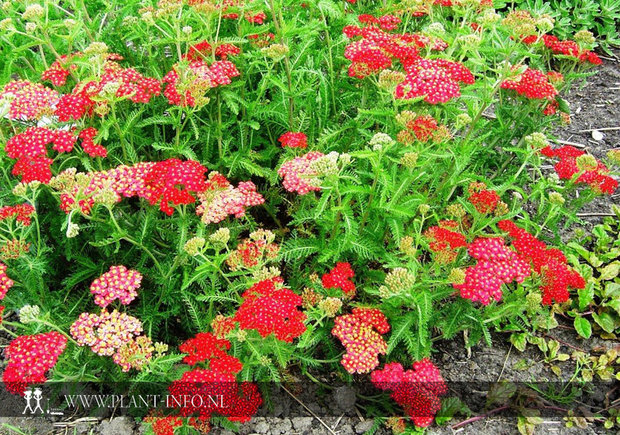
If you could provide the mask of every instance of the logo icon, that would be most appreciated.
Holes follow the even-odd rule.
[[[39,388],[35,388],[34,390],[30,389],[27,389],[24,394],[24,398],[26,402],[26,405],[22,413],[22,414],[26,414],[27,411],[32,415],[36,414],[37,412],[44,413],[41,403],[43,398],[42,394],[42,390]],[[35,402],[33,407],[33,401]]]

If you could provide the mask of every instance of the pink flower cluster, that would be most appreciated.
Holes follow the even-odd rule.
[[[124,305],[130,304],[137,297],[137,290],[140,286],[142,280],[142,276],[138,271],[131,269],[127,269],[124,265],[118,266],[111,266],[108,272],[105,273],[93,281],[90,287],[90,292],[95,295],[95,303],[104,308],[117,299]]]
[[[390,331],[390,326],[385,316],[379,309],[367,308],[354,308],[351,314],[343,315],[336,318],[332,334],[338,338],[346,349],[346,354],[342,357],[341,364],[350,373],[368,373],[379,365],[378,355],[387,353],[387,344],[381,335]]]
[[[469,254],[479,262],[475,265],[468,268],[465,274],[465,282],[461,284],[454,284],[455,288],[459,290],[461,297],[480,302],[484,305],[488,305],[491,299],[498,301],[502,298],[502,284],[514,281],[521,283],[531,272],[529,264],[522,258],[506,246],[502,238],[481,238],[476,239],[468,247]]]
[[[70,333],[80,346],[89,346],[93,352],[105,356],[111,356],[115,354],[119,348],[141,334],[143,329],[140,320],[136,318],[120,312],[116,310],[109,312],[103,309],[99,315],[92,313],[82,313],[79,317],[70,327]]]
[[[0,300],[4,299],[5,296],[9,289],[14,285],[14,281],[11,280],[6,273],[7,267],[4,263],[0,263]]]
[[[247,207],[255,206],[263,204],[265,200],[263,196],[257,192],[255,184],[249,181],[239,183],[236,188],[222,175],[214,171],[209,174],[206,188],[198,194],[199,204],[196,209],[196,213],[202,216],[202,220],[205,224],[216,223],[220,222],[231,215],[237,218],[244,216]]]
[[[192,61],[183,71],[178,64],[163,77],[162,82],[166,84],[164,95],[168,100],[170,104],[181,106],[188,106],[193,107],[199,104],[203,101],[205,94],[209,89],[230,84],[233,77],[239,76],[239,72],[234,64],[227,60],[222,60],[216,61],[209,65],[201,60]]]
[[[67,338],[56,331],[45,333],[18,337],[9,344],[5,351],[7,362],[3,375],[3,381],[8,391],[14,394],[24,395],[24,392],[28,385],[39,383],[44,383],[47,379],[45,374],[56,365],[58,358],[66,347]]]
[[[283,179],[283,185],[286,190],[290,192],[296,192],[300,195],[304,195],[312,191],[318,191],[322,189],[316,183],[316,171],[311,167],[312,162],[324,156],[322,152],[310,152],[304,155],[285,162],[277,172]]]
[[[441,402],[439,397],[445,395],[448,391],[447,385],[437,368],[429,359],[424,359],[414,363],[412,369],[405,371],[400,363],[387,363],[382,370],[375,370],[371,375],[371,381],[377,388],[392,391],[391,396],[405,411],[417,427],[428,427],[434,420],[434,416],[441,408]]]
[[[10,81],[0,93],[0,100],[4,100],[8,101],[9,107],[8,115],[10,119],[14,119],[23,121],[30,120],[38,120],[47,115],[48,116],[53,114],[55,105],[58,103],[60,96],[57,91],[48,88],[38,83],[34,83],[24,80]]]

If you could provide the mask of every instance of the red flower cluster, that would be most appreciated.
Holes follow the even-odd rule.
[[[237,218],[245,216],[246,207],[256,206],[264,203],[264,197],[256,191],[256,187],[254,183],[250,181],[239,183],[236,188],[223,176],[214,170],[209,175],[206,189],[198,194],[198,198],[200,202],[196,209],[196,213],[202,216],[202,222],[206,224],[220,222],[231,215]]]
[[[51,169],[52,159],[48,158],[47,153],[47,145],[51,143],[57,152],[71,152],[76,142],[77,138],[70,132],[63,130],[54,130],[43,127],[30,127],[23,132],[12,137],[7,143],[5,150],[9,158],[18,159],[13,168],[12,174],[18,176],[22,176],[22,182],[26,183],[37,180],[43,183],[48,183],[52,176]]]
[[[216,47],[215,52],[213,52],[213,48],[209,42],[205,40],[199,43],[190,46],[188,52],[184,57],[186,59],[190,61],[204,61],[211,58],[213,54],[214,54],[224,60],[229,56],[236,56],[241,52],[240,48],[232,44],[226,43],[221,44]]]
[[[546,34],[542,36],[544,45],[550,49],[553,53],[572,57],[582,63],[588,62],[594,65],[602,65],[602,60],[595,53],[589,50],[581,49],[575,41],[567,40],[561,40],[555,36]]]
[[[395,97],[399,99],[410,99],[420,97],[424,97],[424,101],[431,104],[445,103],[452,99],[461,96],[459,83],[473,84],[475,80],[470,70],[466,68],[463,64],[443,59],[421,59],[421,58],[404,66],[407,72],[405,80],[396,87],[395,93]]]
[[[34,83],[22,80],[8,82],[0,93],[0,100],[8,100],[9,106],[8,115],[9,119],[16,119],[24,121],[29,120],[39,120],[44,116],[53,114],[55,105],[58,103],[60,96],[55,90],[47,88],[39,83]]]
[[[300,195],[304,195],[311,191],[317,191],[321,190],[320,186],[316,184],[316,179],[312,179],[316,174],[312,167],[312,162],[324,156],[323,152],[310,152],[304,155],[285,162],[277,172],[283,179],[283,185],[286,190],[290,192],[296,192]]]
[[[347,351],[340,362],[349,373],[368,373],[379,365],[378,355],[387,353],[387,345],[381,334],[389,333],[390,327],[384,314],[379,309],[363,308],[354,308],[351,314],[343,315],[336,318],[332,334],[338,338]]]
[[[252,34],[247,36],[251,44],[252,44],[260,48],[266,47],[275,39],[275,35],[272,33],[265,33],[261,34]]]
[[[255,329],[263,338],[273,333],[277,339],[287,342],[292,342],[294,338],[301,336],[306,330],[304,323],[306,316],[303,312],[299,311],[297,307],[301,306],[303,302],[301,297],[290,290],[282,286],[282,280],[278,277],[258,282],[242,294],[243,302],[234,316],[234,320],[238,322],[241,329]]]
[[[127,305],[133,301],[137,295],[137,290],[140,286],[142,279],[142,275],[134,269],[130,270],[121,265],[119,266],[111,266],[108,272],[105,273],[93,281],[90,287],[90,292],[95,295],[95,304],[104,308],[117,299],[124,305]]]
[[[430,249],[437,254],[436,259],[439,263],[446,264],[450,263],[456,260],[459,248],[467,246],[467,241],[464,235],[454,230],[458,228],[458,222],[450,220],[444,220],[439,223],[439,226],[433,226],[426,230],[424,235],[428,240]]]
[[[210,333],[200,333],[188,340],[179,347],[180,352],[187,353],[183,360],[186,364],[193,365],[200,363],[208,364],[208,369],[196,368],[184,373],[181,379],[173,382],[169,387],[173,406],[179,408],[180,415],[185,416],[198,415],[197,420],[205,425],[214,413],[222,415],[233,421],[246,422],[254,415],[262,403],[262,399],[255,384],[244,382],[240,384],[236,382],[236,374],[242,370],[243,364],[236,358],[227,354],[230,347],[230,341],[219,338]],[[223,400],[214,401],[212,397],[223,396]],[[191,401],[184,400],[187,397],[193,397]],[[222,408],[221,403],[225,404]]]
[[[182,161],[178,159],[168,159],[154,164],[144,177],[145,197],[151,205],[159,203],[160,210],[170,216],[174,213],[174,209],[170,205],[190,204],[195,202],[195,198],[191,192],[202,192],[207,189],[207,184],[205,180],[205,174],[208,169],[196,161],[190,160]]]
[[[362,28],[355,26],[347,26],[342,30],[348,38],[361,37],[361,39],[350,43],[345,49],[344,56],[352,62],[349,68],[349,76],[361,79],[392,66],[393,58],[399,61],[404,65],[408,64],[419,58],[414,36],[410,34],[389,34],[376,27],[368,27]]]
[[[527,68],[526,71],[514,78],[508,79],[501,83],[501,88],[506,89],[513,90],[529,99],[543,99],[552,100],[558,93],[558,92],[549,80],[551,73],[545,74],[543,71]]]
[[[230,341],[219,338],[207,332],[197,334],[195,337],[187,340],[178,347],[180,351],[187,354],[183,359],[184,364],[195,365],[199,363],[213,360],[223,358],[228,356],[226,352],[230,349]],[[241,368],[241,363],[237,361],[229,371],[236,374]]]
[[[192,62],[182,69],[179,65],[175,65],[172,70],[167,73],[161,81],[167,85],[164,91],[164,96],[168,99],[169,103],[180,106],[188,106],[192,107],[204,105],[208,100],[205,95],[208,90],[216,87],[230,84],[233,77],[239,76],[239,72],[234,64],[227,60],[218,60],[209,65],[200,59]]]
[[[570,297],[568,287],[580,289],[585,287],[585,281],[581,275],[569,267],[565,256],[560,250],[548,248],[546,244],[508,220],[498,222],[498,227],[512,238],[512,244],[522,258],[530,262],[532,269],[542,277],[543,284],[541,288],[543,295],[542,301],[543,305],[549,305],[554,301],[560,303],[566,302]]]
[[[618,187],[618,181],[608,175],[609,169],[601,162],[597,160],[597,166],[591,169],[587,169],[582,173],[577,164],[577,158],[587,153],[574,147],[570,146],[566,146],[556,149],[547,146],[540,151],[543,155],[550,158],[558,158],[559,162],[553,165],[560,179],[572,179],[574,175],[581,173],[575,182],[579,183],[588,184],[594,190],[600,193],[613,194]]]
[[[484,214],[492,213],[496,208],[500,201],[499,195],[493,190],[486,189],[486,185],[483,183],[471,183],[468,189],[469,196],[468,199],[478,212]]]
[[[24,391],[29,384],[44,383],[47,379],[45,374],[56,365],[58,358],[65,348],[67,340],[64,336],[57,332],[52,332],[18,337],[9,344],[5,351],[7,362],[3,375],[3,381],[8,391],[14,394],[24,395]]]
[[[91,157],[100,157],[105,158],[107,155],[107,149],[103,146],[94,142],[94,137],[98,134],[98,130],[93,127],[89,127],[81,131],[78,136],[82,141],[82,147],[84,151]]]
[[[378,25],[382,29],[388,31],[395,30],[402,21],[400,18],[394,15],[386,15],[379,17],[375,17],[371,15],[367,14],[363,14],[358,16],[359,22],[363,24],[374,25]]]
[[[453,284],[456,289],[460,290],[461,297],[480,302],[484,305],[488,305],[491,298],[497,301],[501,300],[502,294],[502,284],[514,281],[521,283],[531,272],[529,264],[515,252],[506,247],[503,238],[478,238],[469,245],[468,251],[471,256],[478,260],[477,264],[468,268],[465,274],[465,280],[463,284]]]
[[[12,206],[4,206],[0,208],[0,221],[6,220],[16,216],[16,221],[21,223],[25,226],[29,226],[31,223],[31,217],[35,212],[35,208],[31,205],[27,203],[25,203]]]
[[[323,275],[322,278],[322,286],[327,289],[336,288],[340,289],[350,298],[354,297],[356,290],[356,286],[350,279],[354,277],[354,272],[348,262],[339,262],[330,272]]]
[[[392,391],[391,396],[405,411],[417,427],[426,427],[432,424],[435,415],[441,408],[441,402],[439,397],[444,395],[449,391],[438,369],[429,359],[426,358],[413,364],[413,368],[405,371],[400,363],[387,363],[382,370],[375,370],[371,375],[371,381],[377,388]]]
[[[298,132],[287,132],[279,137],[278,141],[280,142],[283,148],[287,147],[294,148],[307,148],[308,144],[307,141],[307,137],[304,133]]]
[[[8,291],[15,283],[10,279],[6,273],[7,267],[4,263],[0,263],[0,300],[4,299],[5,296]]]

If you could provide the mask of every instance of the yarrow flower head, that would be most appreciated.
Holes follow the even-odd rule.
[[[458,225],[457,221],[447,220],[440,222],[438,226],[433,226],[426,230],[424,234],[429,243],[429,249],[436,254],[435,259],[441,264],[446,264],[454,262],[458,254],[458,249],[467,246],[467,241],[464,235],[454,230],[458,229]]]
[[[8,220],[15,217],[16,222],[23,224],[25,226],[29,226],[31,223],[31,217],[35,212],[35,208],[31,205],[27,203],[25,203],[12,206],[4,206],[0,208],[0,221]]]
[[[283,148],[287,147],[294,148],[307,148],[308,144],[307,141],[307,137],[304,133],[298,132],[287,132],[279,137],[278,141],[280,142]]]
[[[501,88],[516,91],[516,93],[530,99],[541,99],[552,100],[558,93],[553,84],[549,82],[550,73],[546,74],[542,71],[530,68],[527,68],[524,72],[518,75],[514,78],[507,79],[500,84]]]
[[[445,395],[448,391],[447,386],[437,367],[427,358],[414,363],[412,369],[405,370],[400,363],[388,363],[380,370],[375,370],[371,375],[371,382],[379,389],[392,391],[391,396],[405,411],[417,427],[427,427],[434,421],[434,417],[441,407],[441,402],[439,397]]]
[[[296,192],[300,195],[304,195],[312,191],[317,191],[321,190],[317,177],[317,172],[311,167],[313,162],[324,156],[322,152],[310,152],[302,156],[287,161],[279,168],[278,173],[283,179],[283,185],[286,190],[290,192]]]
[[[355,296],[356,288],[355,284],[351,280],[355,274],[349,263],[345,262],[339,262],[330,272],[323,275],[321,279],[323,287],[327,289],[337,288],[342,290],[347,297],[352,298]]]
[[[120,312],[116,310],[110,312],[103,310],[99,315],[90,313],[82,313],[79,317],[70,327],[70,332],[72,336],[80,346],[89,346],[93,352],[103,356],[112,356],[118,349],[131,340],[142,333],[142,323],[136,318]]]
[[[239,322],[240,329],[255,329],[263,338],[273,333],[278,340],[289,342],[305,333],[306,327],[303,323],[306,319],[306,315],[297,309],[304,303],[301,297],[283,286],[281,278],[273,278],[256,283],[242,295],[243,301],[234,317],[235,321]]]
[[[584,278],[577,272],[569,267],[565,256],[560,250],[548,248],[546,244],[508,220],[498,222],[498,227],[507,233],[512,240],[512,244],[522,258],[530,264],[533,270],[541,276],[543,283],[541,290],[543,295],[542,300],[543,305],[549,305],[554,302],[562,303],[567,301],[570,296],[568,288],[582,289],[586,285]]]
[[[226,261],[231,270],[237,270],[242,267],[245,268],[252,268],[261,265],[276,258],[280,249],[278,245],[273,242],[275,238],[275,234],[268,230],[257,230],[250,234],[250,238],[246,239],[238,245],[236,249],[229,255]]]
[[[222,221],[231,215],[237,218],[245,216],[246,208],[264,203],[264,197],[257,192],[256,186],[252,181],[240,182],[236,188],[223,176],[214,170],[209,175],[206,185],[206,189],[200,192],[198,196],[200,203],[195,212],[203,217],[201,219],[204,224],[217,223]]]
[[[397,86],[395,92],[395,97],[399,99],[410,99],[420,97],[424,97],[424,101],[430,104],[446,103],[452,99],[460,96],[460,83],[469,84],[473,84],[475,80],[473,75],[470,70],[460,63],[451,61],[446,59],[423,59],[421,58],[405,66],[407,73],[406,80]]]
[[[3,100],[8,102],[9,106],[9,110],[8,115],[9,119],[14,119],[23,121],[32,120],[38,120],[45,116],[53,115],[54,107],[58,102],[60,97],[57,91],[48,88],[38,83],[34,83],[22,80],[8,82],[0,93],[0,102]]]
[[[95,303],[104,308],[117,299],[124,305],[127,305],[133,301],[137,295],[137,290],[140,286],[142,279],[142,275],[135,270],[128,269],[124,266],[111,266],[109,270],[98,278],[94,280],[90,287],[91,293],[95,295]]]
[[[479,213],[485,214],[492,213],[496,208],[500,202],[500,196],[493,190],[486,189],[486,184],[482,183],[471,183],[468,188],[469,197],[468,198],[469,201]]]
[[[454,284],[454,288],[459,289],[461,297],[480,302],[484,305],[488,305],[491,299],[498,301],[502,298],[502,284],[514,281],[521,283],[531,274],[530,266],[523,258],[506,246],[504,240],[498,237],[485,238],[481,237],[469,245],[468,253],[479,262],[475,265],[466,269],[464,284]]]
[[[142,335],[134,339],[133,338],[122,345],[113,356],[113,361],[120,366],[123,372],[127,372],[133,369],[141,370],[149,363],[152,358],[155,348],[150,338],[146,336]]]
[[[3,381],[8,391],[14,394],[23,395],[28,385],[45,382],[47,380],[45,374],[56,365],[58,358],[66,347],[67,338],[58,332],[53,331],[46,333],[18,337],[11,342],[5,350],[5,355],[7,359],[7,365],[4,370]]]
[[[347,351],[340,362],[349,373],[368,373],[379,365],[378,355],[387,353],[387,344],[381,335],[390,331],[390,326],[384,314],[379,309],[365,308],[354,308],[351,314],[343,315],[336,318],[332,334],[338,338]]]
[[[9,289],[14,285],[14,281],[10,279],[6,273],[7,267],[4,263],[0,263],[0,300],[4,299],[5,296]]]
[[[580,174],[575,181],[578,183],[587,184],[596,192],[612,195],[618,187],[618,181],[608,175],[609,169],[604,164],[593,157],[589,155],[587,161],[582,160],[587,154],[583,151],[571,146],[566,146],[556,149],[547,146],[541,150],[541,154],[549,158],[558,158],[559,162],[554,165],[555,170],[560,179],[572,179],[575,175]],[[579,159],[582,159],[580,163]]]
[[[183,358],[183,363],[190,365],[195,365],[201,362],[209,361],[213,359],[227,357],[227,352],[230,348],[230,342],[227,340],[207,332],[199,333],[194,337],[187,340],[179,346],[179,351],[188,355]],[[240,368],[235,367],[231,372],[236,373]]]

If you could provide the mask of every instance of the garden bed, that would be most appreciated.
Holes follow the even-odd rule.
[[[620,93],[619,51],[590,32],[620,20],[620,12],[605,7],[574,22],[550,5],[484,0],[267,0],[158,0],[107,4],[70,0],[60,3],[2,2],[0,10],[0,335],[1,348],[0,432],[186,435],[191,433],[298,434],[509,433],[603,431],[619,427],[620,301],[619,113]]]

